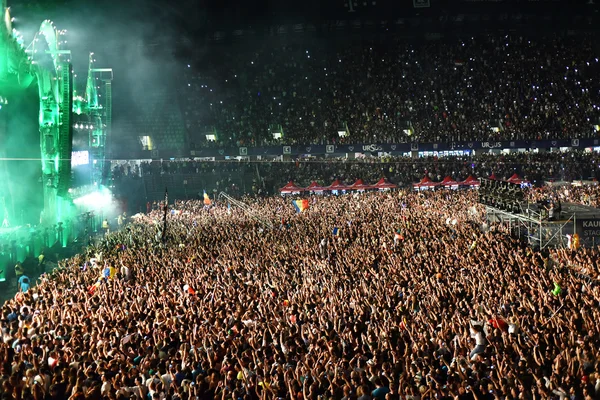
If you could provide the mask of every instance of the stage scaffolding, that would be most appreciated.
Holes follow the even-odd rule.
[[[489,227],[497,226],[499,225],[508,230],[510,234],[528,243],[531,247],[541,250],[548,248],[564,248],[568,246],[567,234],[573,234],[576,221],[576,217],[574,213],[570,215],[561,214],[561,221],[549,221],[540,213],[527,206],[521,208],[523,213],[514,213],[506,211],[490,206],[486,206],[486,216]]]

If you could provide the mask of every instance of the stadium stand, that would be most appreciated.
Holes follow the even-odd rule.
[[[596,137],[600,103],[598,86],[594,78],[599,69],[598,54],[591,36],[562,37],[558,36],[529,37],[513,35],[485,35],[420,43],[408,42],[398,38],[352,42],[327,41],[274,47],[270,42],[244,48],[220,48],[207,57],[220,61],[216,63],[194,62],[184,68],[185,111],[186,125],[198,146],[210,146],[203,137],[205,132],[217,131],[217,141],[225,145],[249,145],[310,143],[439,142],[463,140],[504,140]],[[282,138],[274,139],[272,133],[282,133]],[[340,131],[346,131],[349,136],[339,137]]]

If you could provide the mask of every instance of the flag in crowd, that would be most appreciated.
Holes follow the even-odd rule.
[[[308,199],[304,199],[300,200],[293,200],[292,203],[298,213],[302,212],[309,208],[309,203]]]
[[[399,229],[395,232],[394,237],[394,244],[397,244],[398,241],[403,241],[404,239],[404,235],[403,237],[401,229]]]
[[[212,204],[212,202],[207,193],[205,192],[207,191],[203,191],[203,197],[204,205],[206,205],[208,206]]]

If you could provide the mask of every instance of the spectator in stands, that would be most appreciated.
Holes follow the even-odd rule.
[[[214,49],[208,57],[221,62],[205,63],[207,54],[203,53],[202,61],[184,67],[184,116],[190,140],[196,147],[213,146],[256,146],[269,144],[442,142],[481,140],[553,139],[595,137],[593,126],[598,119],[600,103],[594,80],[600,67],[592,36],[556,37],[527,37],[516,35],[482,35],[473,37],[422,43],[407,43],[405,39],[390,37],[352,42],[322,41],[305,44],[278,45],[275,53],[271,43]],[[217,136],[215,142],[206,141],[206,134]],[[338,131],[348,131],[348,137],[338,137]],[[274,138],[273,133],[282,133],[281,139]]]
[[[441,181],[445,176],[450,176],[459,181],[466,179],[470,175],[480,179],[493,175],[502,180],[507,179],[515,173],[539,187],[546,181],[592,180],[600,178],[600,158],[596,152],[573,151],[572,152],[493,154],[479,154],[475,156],[456,156],[412,158],[395,156],[357,158],[353,160],[337,158],[298,158],[290,162],[268,161],[247,162],[243,161],[201,161],[197,160],[141,163],[142,175],[164,175],[168,169],[170,174],[187,175],[180,180],[188,182],[188,188],[191,192],[216,189],[225,191],[233,195],[268,193],[273,194],[290,180],[305,188],[314,180],[325,186],[338,179],[350,184],[359,179],[373,183],[383,177],[401,185],[410,185],[426,176],[435,181]],[[128,185],[129,181],[124,181],[125,177],[119,174],[119,165],[114,169],[116,185]],[[163,195],[166,184],[158,184],[159,195]],[[167,177],[164,182],[173,182]]]

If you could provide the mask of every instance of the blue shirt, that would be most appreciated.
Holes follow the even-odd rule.
[[[19,278],[18,283],[20,286],[22,292],[26,292],[29,290],[30,286],[30,281],[28,277],[24,275],[23,275]]]
[[[385,399],[386,395],[391,391],[386,387],[379,387],[372,391],[372,396],[377,399]]]

